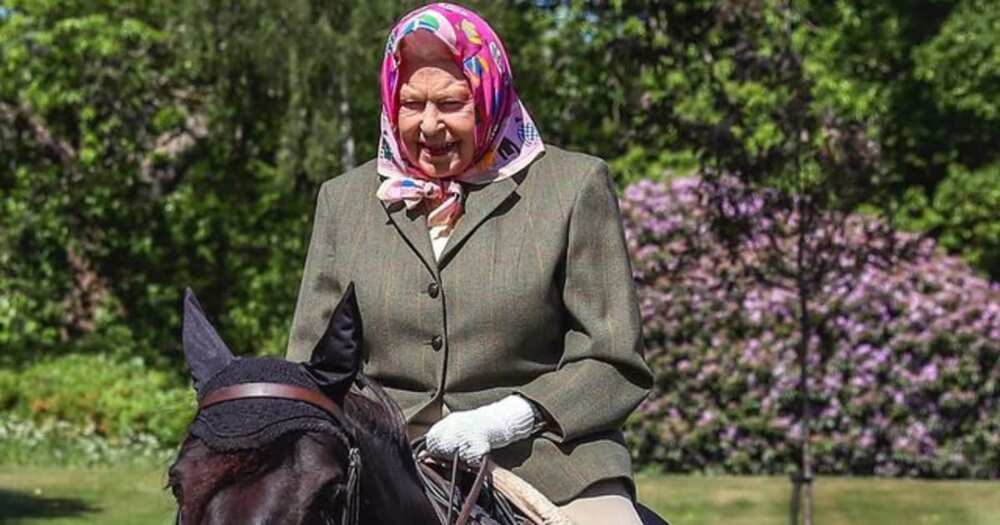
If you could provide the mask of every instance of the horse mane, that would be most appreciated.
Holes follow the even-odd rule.
[[[367,391],[374,399],[350,391],[345,400],[345,411],[349,417],[359,422],[362,428],[379,436],[401,449],[410,450],[409,444],[405,431],[405,419],[399,407],[377,382],[372,380],[362,373],[358,373],[356,381],[362,392]]]

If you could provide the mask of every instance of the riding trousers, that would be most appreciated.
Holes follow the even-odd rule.
[[[613,478],[599,481],[588,487],[575,498],[558,507],[576,525],[643,525],[635,509],[634,503],[623,480]],[[449,413],[449,409],[440,402],[427,406],[413,417],[407,427],[407,434],[411,440],[422,435],[436,422]]]

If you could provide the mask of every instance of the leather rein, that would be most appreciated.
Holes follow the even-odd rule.
[[[343,438],[349,451],[348,480],[346,490],[346,502],[340,522],[343,525],[358,525],[360,516],[360,478],[362,470],[360,449],[357,445],[357,438],[349,425],[350,422],[341,406],[329,397],[317,391],[289,384],[264,382],[253,382],[233,385],[216,389],[208,393],[198,404],[198,411],[214,405],[230,401],[255,398],[277,398],[304,402],[323,410],[344,428]],[[484,458],[473,485],[460,509],[459,515],[453,525],[467,525],[473,505],[487,476],[489,460]],[[457,469],[453,469],[449,499],[454,498]],[[452,512],[450,508],[447,517],[438,515],[444,525],[450,525]],[[181,525],[179,512],[175,523]],[[456,466],[459,458],[453,458]]]

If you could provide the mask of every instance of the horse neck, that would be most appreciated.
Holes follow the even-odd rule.
[[[361,497],[363,503],[361,511],[361,524],[441,525],[436,513],[422,486],[412,454],[408,448],[404,451],[389,445],[377,436],[369,436],[369,439],[361,439],[359,445],[362,458]]]

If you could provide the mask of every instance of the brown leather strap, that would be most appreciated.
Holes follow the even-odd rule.
[[[258,382],[232,385],[213,390],[200,401],[198,407],[200,411],[210,406],[227,401],[250,398],[277,398],[301,401],[312,405],[324,410],[339,420],[343,420],[343,412],[340,406],[328,397],[320,392],[293,385],[277,383]]]
[[[428,495],[440,521],[444,525],[467,525],[471,517],[472,511],[487,478],[491,477],[495,465],[488,455],[483,457],[474,482],[466,496],[459,513],[457,520],[452,524],[450,514],[453,509],[446,515],[440,507],[452,507],[454,499],[453,490],[448,490],[456,481],[456,475],[454,469],[457,463],[452,462],[452,481],[447,480],[438,470],[446,468],[446,464],[429,456],[424,456],[416,459],[420,471],[425,475],[424,482],[437,486],[447,499],[436,499]],[[422,438],[413,441],[416,449],[421,448]],[[535,521],[527,521],[526,525],[533,525]]]
[[[491,469],[490,467],[491,461],[488,456],[484,456],[481,460],[481,464],[474,482],[468,493],[460,513],[454,525],[466,525],[471,515],[475,503],[478,499],[481,489],[486,478]]]

